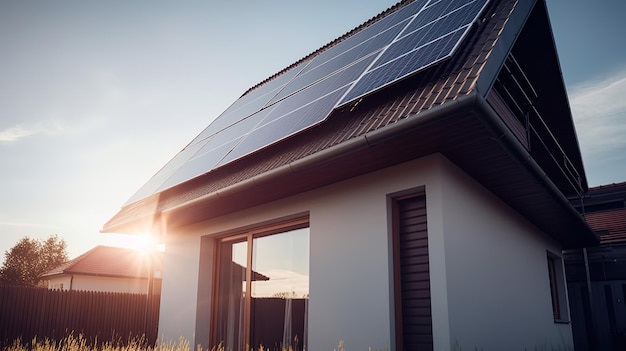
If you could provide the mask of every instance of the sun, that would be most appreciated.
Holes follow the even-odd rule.
[[[156,236],[148,234],[133,235],[123,234],[107,234],[106,243],[107,245],[111,246],[127,248],[135,250],[139,254],[146,255],[154,253],[158,251],[164,251],[163,246],[157,239]]]

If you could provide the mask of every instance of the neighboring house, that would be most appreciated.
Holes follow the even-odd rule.
[[[502,350],[569,349],[573,344],[561,249],[595,245],[598,239],[567,199],[580,198],[588,191],[584,169],[544,1],[460,1],[444,0],[427,5],[428,1],[403,1],[247,91],[131,198],[104,226],[103,232],[159,232],[165,244],[159,334],[164,340],[184,337],[205,347],[220,344],[228,350],[291,347],[297,350],[334,350],[341,339],[347,349],[437,350],[468,349]]]
[[[566,268],[575,344],[577,350],[626,350],[626,182],[591,188],[578,207],[591,227],[600,236],[600,246],[566,251],[564,257]]]
[[[153,293],[159,293],[161,283],[160,272],[160,259],[154,254],[150,255],[141,253],[135,250],[127,248],[102,246],[97,246],[81,255],[44,274],[40,279],[48,281],[48,289],[95,291],[147,294],[150,280],[150,265],[154,263],[154,269],[157,274],[153,276]]]

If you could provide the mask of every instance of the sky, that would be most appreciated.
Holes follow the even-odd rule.
[[[0,252],[4,253],[25,236],[40,240],[56,234],[67,242],[69,255],[73,258],[98,245],[117,245],[123,237],[115,234],[100,234],[100,229],[142,185],[247,89],[393,5],[396,0],[326,0],[156,1],[0,0]],[[626,3],[622,0],[546,0],[589,185],[595,186],[626,181],[626,48],[624,44]]]

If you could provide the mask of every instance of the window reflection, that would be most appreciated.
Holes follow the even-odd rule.
[[[309,228],[302,228],[270,235],[254,234],[250,233],[240,240],[223,240],[219,246],[219,258],[217,296],[216,344],[221,343],[226,350],[243,350],[247,348],[278,350],[285,349],[306,350],[309,285]],[[252,262],[251,267],[247,268],[247,262]],[[249,297],[245,291],[250,291]]]
[[[241,350],[244,345],[244,309],[246,285],[246,262],[247,242],[223,242],[220,246],[219,275],[219,280],[217,297],[218,303],[217,331],[218,339],[229,350]],[[240,256],[243,251],[243,257]]]

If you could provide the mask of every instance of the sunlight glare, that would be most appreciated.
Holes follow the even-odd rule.
[[[135,235],[119,234],[109,234],[106,241],[107,245],[132,249],[143,255],[152,253],[156,251],[163,252],[164,250],[163,244],[159,244],[156,236],[148,234]]]

